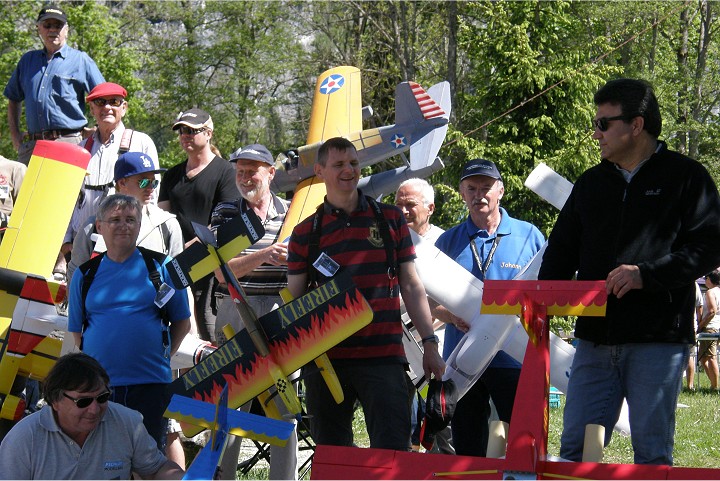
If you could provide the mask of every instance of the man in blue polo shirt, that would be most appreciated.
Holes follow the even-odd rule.
[[[46,6],[40,12],[36,21],[39,36],[45,48],[28,52],[22,56],[3,93],[8,99],[8,122],[13,145],[18,152],[18,161],[28,165],[36,140],[56,140],[78,144],[82,139],[83,129],[87,124],[84,99],[86,94],[98,84],[103,83],[104,79],[94,61],[86,54],[67,45],[68,26],[66,14],[56,6]],[[27,132],[20,132],[20,121],[23,101],[25,105]]]
[[[460,180],[459,192],[469,211],[469,216],[467,220],[442,234],[435,243],[436,247],[480,279],[512,280],[541,248],[545,239],[536,226],[513,218],[499,205],[505,191],[500,172],[492,161],[474,158],[465,164]],[[488,433],[488,421],[490,414],[489,400],[491,396],[501,421],[510,422],[521,365],[504,352],[500,350],[481,377],[458,402],[451,424],[453,444],[458,455],[486,456]],[[433,310],[436,317],[447,323],[443,349],[443,357],[446,361],[470,326],[467,321],[451,314],[448,310],[441,306]]]

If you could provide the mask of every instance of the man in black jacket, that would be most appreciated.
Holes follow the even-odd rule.
[[[618,79],[607,83],[593,96],[598,111],[593,122],[594,138],[598,141],[603,161],[580,176],[551,233],[539,275],[540,279],[571,279],[576,273],[579,280],[605,280],[608,294],[606,318],[578,318],[574,336],[580,339],[574,360],[568,389],[560,456],[575,461],[581,461],[585,426],[592,423],[605,426],[605,444],[609,443],[612,429],[618,417],[623,398],[628,402],[635,463],[672,465],[676,405],[689,346],[693,341],[694,279],[720,265],[720,200],[716,186],[704,167],[696,161],[668,149],[665,143],[658,140],[662,124],[658,103],[651,86],[642,80]]]

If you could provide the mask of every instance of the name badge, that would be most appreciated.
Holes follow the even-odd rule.
[[[332,277],[336,274],[340,267],[338,263],[333,260],[330,256],[323,252],[313,264],[314,267],[322,274],[326,277]]]
[[[154,302],[157,307],[161,308],[171,299],[175,292],[176,291],[172,287],[165,283],[163,283],[160,287],[158,291]]]

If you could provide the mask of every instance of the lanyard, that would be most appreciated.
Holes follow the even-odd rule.
[[[484,281],[486,272],[491,262],[501,238],[500,235],[496,235],[489,253],[484,264],[481,261],[476,247],[475,240],[477,237],[477,233],[470,238],[470,247],[477,263],[480,268],[482,276],[482,280]]]

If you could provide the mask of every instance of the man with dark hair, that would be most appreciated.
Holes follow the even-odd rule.
[[[96,222],[97,232],[102,235],[107,249],[104,255],[96,256],[80,266],[75,272],[70,286],[69,319],[68,330],[82,350],[97,359],[107,371],[114,387],[113,400],[141,412],[146,429],[156,441],[159,449],[165,449],[167,422],[163,414],[168,403],[167,386],[172,380],[170,360],[190,328],[188,300],[185,289],[177,291],[171,286],[166,266],[171,257],[135,246],[141,228],[142,210],[140,202],[134,197],[117,194],[108,197],[101,203]]]
[[[59,358],[45,379],[44,388],[46,405],[39,411],[21,420],[7,435],[0,446],[0,479],[131,479],[131,473],[135,472],[142,476],[160,479],[181,479],[184,472],[181,467],[165,458],[145,429],[140,414],[121,405],[109,401],[111,393],[109,376],[97,361],[84,353],[71,353]]]
[[[66,44],[69,28],[66,15],[58,6],[50,5],[42,8],[36,20],[37,32],[43,44],[43,49],[30,51],[23,55],[7,84],[3,93],[8,99],[8,124],[13,145],[18,152],[18,161],[28,165],[36,140],[55,140],[78,144],[82,139],[83,130],[86,125],[84,95],[104,80],[94,61],[85,53],[70,47]],[[20,122],[23,101],[28,132],[20,132]]]
[[[605,319],[579,317],[574,334],[579,340],[573,363],[566,400],[560,456],[573,461],[581,461],[585,427],[588,423],[605,426],[605,444],[609,443],[613,427],[618,419],[623,399],[628,402],[635,464],[672,464],[676,405],[681,385],[682,372],[687,364],[689,346],[693,342],[694,280],[720,264],[720,198],[712,178],[700,163],[668,148],[658,137],[662,125],[657,99],[648,82],[632,79],[618,79],[609,82],[594,95],[597,112],[592,124],[602,160],[579,177],[553,228],[539,273],[539,279],[605,280],[608,296]]]
[[[400,293],[424,345],[423,366],[428,379],[433,373],[439,379],[444,371],[444,364],[439,355],[425,292],[414,266],[415,252],[404,216],[397,207],[376,202],[356,189],[361,174],[355,145],[343,138],[331,138],[320,147],[314,169],[315,174],[325,182],[328,195],[315,213],[295,227],[288,248],[288,287],[293,297],[300,297],[311,287],[325,283],[341,270],[352,275],[353,280],[372,307],[374,314],[372,323],[327,352],[345,392],[344,403],[336,404],[322,378],[316,374],[305,379],[307,408],[313,439],[319,444],[351,446],[353,442],[352,423],[355,401],[359,400],[363,408],[371,447],[407,451],[410,447],[411,418],[406,369],[407,363],[402,342],[402,326],[400,312]]]

